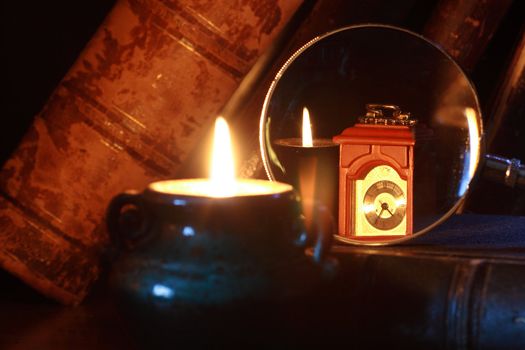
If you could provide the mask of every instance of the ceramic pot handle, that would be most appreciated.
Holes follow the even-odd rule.
[[[151,218],[140,194],[134,191],[128,191],[119,194],[112,199],[108,207],[106,214],[106,222],[111,242],[113,247],[117,252],[123,248],[130,249],[137,245],[146,235],[149,230]],[[125,215],[129,221],[139,221],[138,227],[132,229],[123,227],[122,222]],[[122,210],[129,205],[132,209],[125,211]]]

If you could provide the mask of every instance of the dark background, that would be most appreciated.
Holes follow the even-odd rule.
[[[1,44],[2,70],[2,126],[0,130],[0,161],[1,165],[8,158],[32,122],[33,117],[39,112],[58,83],[67,72],[114,4],[113,0],[37,1],[12,1],[2,0],[1,16],[2,34]]]
[[[2,125],[0,129],[0,165],[4,162],[17,145],[31,123],[33,118],[40,110],[55,87],[73,63],[116,1],[109,0],[79,0],[75,1],[47,1],[39,2],[3,1],[1,12],[2,35],[1,44],[2,70]],[[484,114],[485,132],[492,132],[490,116],[491,107],[496,90],[524,28],[525,1],[514,1],[478,64],[469,75],[477,89]],[[484,197],[495,198],[494,200],[478,199],[474,190],[474,200],[467,201],[466,212],[504,214],[525,214],[525,197],[522,192],[506,188],[502,185],[495,185],[481,179],[477,183],[477,192],[483,191]],[[516,157],[525,161],[525,110],[521,114],[508,117],[497,132],[496,142],[489,151],[508,157]],[[410,16],[401,26],[419,32],[432,12],[437,0],[417,1]],[[387,12],[396,2],[384,1],[383,7]]]

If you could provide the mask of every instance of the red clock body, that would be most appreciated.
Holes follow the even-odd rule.
[[[340,144],[339,183],[339,212],[338,225],[339,235],[349,238],[366,241],[381,241],[397,239],[403,236],[412,234],[413,226],[413,156],[415,140],[410,126],[404,125],[387,125],[358,123],[354,126],[347,128],[339,135],[334,137],[334,142]]]

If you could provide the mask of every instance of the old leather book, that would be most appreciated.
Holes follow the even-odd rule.
[[[337,246],[332,249],[340,262],[340,274],[332,290],[326,293],[325,298],[331,301],[321,303],[324,309],[329,309],[322,321],[332,325],[331,332],[340,339],[346,339],[353,344],[360,344],[365,348],[374,348],[387,345],[391,348],[452,349],[525,349],[525,222],[525,217],[469,215],[457,215],[440,227],[405,245],[393,247],[361,247]]]
[[[128,188],[143,188],[152,181],[173,176],[187,156],[260,55],[281,30],[300,5],[301,0],[253,0],[238,2],[223,0],[120,0],[115,6],[76,62],[61,82],[11,158],[5,163],[0,173],[0,265],[46,295],[66,304],[77,304],[84,298],[91,284],[99,275],[100,257],[108,243],[102,215],[110,198]]]
[[[472,71],[492,38],[512,2],[511,0],[489,1],[485,1],[467,0],[463,1],[453,0],[440,0],[437,4],[433,14],[426,24],[423,35],[441,46],[461,67],[467,71]]]

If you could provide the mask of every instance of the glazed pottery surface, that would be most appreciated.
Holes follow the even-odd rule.
[[[255,339],[259,336],[267,338],[267,329],[282,330],[286,319],[293,318],[294,310],[301,307],[302,300],[307,300],[322,280],[327,268],[325,256],[329,248],[331,233],[320,226],[316,233],[305,232],[298,197],[291,191],[268,195],[220,198],[175,195],[155,191],[150,187],[141,193],[128,192],[116,196],[109,205],[107,217],[109,230],[116,245],[121,247],[121,254],[113,265],[110,280],[115,297],[123,312],[147,344],[177,343],[183,340],[195,344],[199,342],[246,339]],[[198,334],[206,334],[205,340]]]

